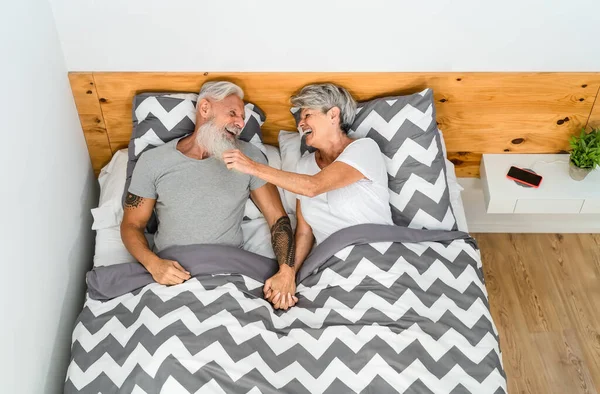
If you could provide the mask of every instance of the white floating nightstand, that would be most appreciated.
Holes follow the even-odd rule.
[[[583,181],[574,181],[569,174],[569,154],[483,154],[480,171],[486,205],[487,213],[505,213],[570,214],[600,214],[600,170],[592,171]],[[511,166],[532,170],[544,178],[538,188],[527,188],[519,185],[505,176]]]

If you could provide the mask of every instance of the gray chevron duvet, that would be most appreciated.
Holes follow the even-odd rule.
[[[274,311],[262,297],[262,280],[273,272],[274,262],[238,249],[200,245],[170,251],[194,276],[182,285],[167,287],[156,284],[138,264],[126,264],[96,269],[88,274],[88,298],[73,333],[72,356],[65,383],[65,393],[449,393],[506,393],[506,385],[497,333],[489,311],[479,255],[475,242],[466,233],[409,229],[395,226],[361,225],[338,232],[316,248],[306,261],[298,277],[298,305],[288,311]]]

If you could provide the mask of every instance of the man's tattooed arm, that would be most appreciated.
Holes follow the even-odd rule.
[[[163,260],[152,251],[144,234],[146,226],[152,214],[156,200],[139,196],[132,193],[127,193],[124,202],[124,213],[121,225],[121,237],[125,246],[131,255],[149,271],[155,281],[161,284],[169,285],[180,283],[187,278],[188,274],[178,267],[171,261]],[[185,274],[176,278],[172,275],[175,270]]]
[[[130,209],[137,208],[143,204],[144,202],[144,198],[131,193],[127,193],[125,200],[125,209]]]
[[[277,220],[271,229],[271,237],[273,250],[280,265],[285,264],[293,269],[295,262],[295,252],[294,237],[290,220],[288,216],[283,216]]]

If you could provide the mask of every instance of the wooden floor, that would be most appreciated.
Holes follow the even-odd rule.
[[[499,331],[504,366],[507,376],[509,394],[532,393],[538,394],[553,393],[567,394],[600,392],[600,234],[475,234],[481,250],[484,272],[492,314]]]

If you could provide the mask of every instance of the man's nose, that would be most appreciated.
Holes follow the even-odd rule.
[[[240,116],[238,116],[235,121],[235,126],[241,129],[243,128],[245,124],[244,119]]]

